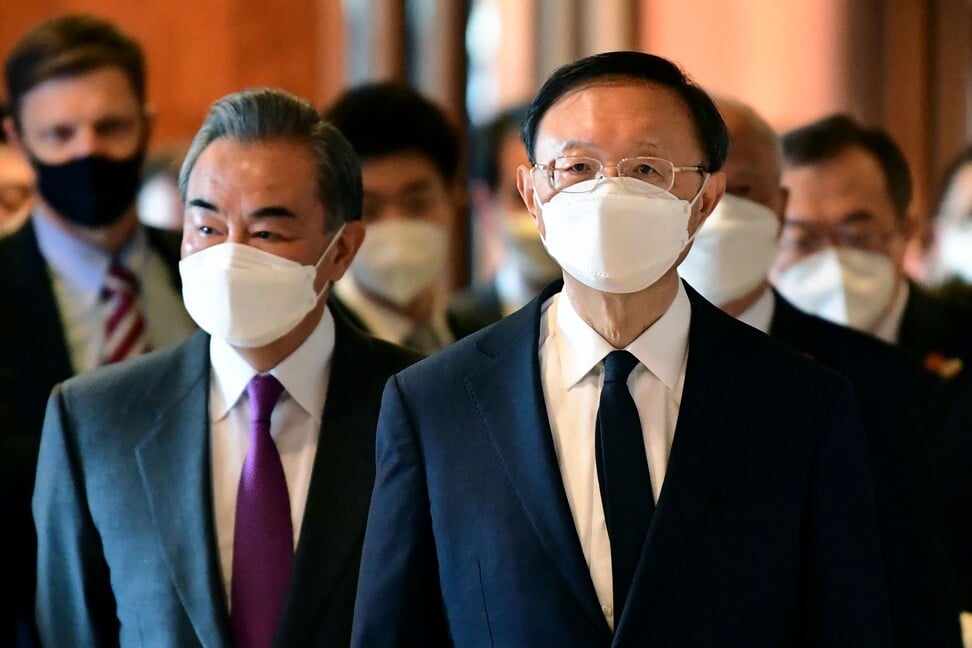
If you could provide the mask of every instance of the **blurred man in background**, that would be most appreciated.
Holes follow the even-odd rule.
[[[31,208],[35,185],[34,174],[28,160],[17,150],[10,146],[4,131],[0,127],[0,236],[17,229],[27,217]],[[7,108],[0,106],[0,124],[8,115]]]
[[[801,312],[771,289],[766,279],[777,252],[777,241],[788,195],[780,184],[782,159],[781,142],[770,125],[748,106],[725,97],[717,102],[731,136],[730,154],[724,167],[728,191],[698,232],[691,251],[678,269],[681,276],[721,309],[846,376],[853,384],[867,434],[895,640],[897,646],[959,646],[958,605],[943,554],[941,503],[933,486],[929,437],[920,387],[921,370],[900,351],[868,335]]]
[[[387,82],[351,88],[326,110],[325,116],[347,137],[361,160],[364,190],[363,217],[368,232],[347,276],[335,285],[335,307],[346,311],[361,328],[383,339],[406,346],[423,353],[432,353],[452,342],[457,335],[446,315],[445,281],[453,231],[461,206],[462,192],[458,179],[459,145],[457,131],[440,108],[407,85]]]
[[[29,503],[44,406],[52,387],[74,374],[137,356],[145,351],[179,341],[195,328],[181,304],[177,266],[179,238],[140,227],[135,210],[135,196],[150,128],[146,110],[145,63],[139,44],[103,19],[69,14],[33,27],[14,47],[5,61],[5,79],[11,114],[2,124],[12,146],[29,159],[36,175],[37,197],[29,220],[0,243],[0,340],[0,453],[0,473],[10,480],[12,511],[3,543],[14,548],[2,553],[17,575],[4,583],[3,591],[16,600],[13,608],[25,618],[32,617],[34,545]]]
[[[516,187],[516,168],[528,163],[526,151],[518,132],[526,114],[526,106],[519,106],[503,112],[476,134],[470,196],[474,213],[483,235],[489,239],[486,249],[496,247],[497,262],[489,279],[477,283],[455,297],[450,304],[449,311],[460,329],[456,337],[462,337],[518,310],[548,284],[561,276],[560,267],[547,253],[534,222],[523,202]]]
[[[913,189],[906,159],[889,135],[880,129],[864,128],[845,115],[831,116],[783,135],[784,162],[783,183],[789,194],[778,255],[770,276],[780,293],[800,309],[871,334],[903,348],[923,362],[936,362],[943,357],[968,358],[972,352],[972,314],[933,296],[906,279],[903,266],[906,245],[916,226],[908,210]]]

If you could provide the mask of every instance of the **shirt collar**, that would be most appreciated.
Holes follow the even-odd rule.
[[[900,287],[896,292],[896,294],[887,314],[876,326],[873,334],[881,340],[890,344],[897,344],[899,332],[910,292],[910,287],[907,281],[901,280]]]
[[[326,307],[320,321],[308,338],[292,353],[268,372],[280,381],[287,393],[300,407],[317,421],[321,421],[328,383],[329,369],[335,343],[334,319]],[[214,422],[223,419],[235,405],[251,380],[258,372],[227,342],[213,337],[210,341],[210,356],[215,389],[213,394],[212,413]]]
[[[670,390],[675,390],[682,371],[688,345],[688,337],[691,314],[691,305],[683,285],[679,282],[676,297],[663,315],[625,348],[631,353]],[[557,295],[555,318],[558,334],[556,340],[561,361],[564,384],[570,389],[589,373],[609,352],[616,350],[593,329],[577,314],[564,291]]]
[[[363,322],[371,334],[378,338],[398,344],[402,343],[415,328],[415,324],[409,319],[369,297],[356,282],[349,271],[343,278],[334,284],[334,289],[337,295]],[[442,343],[450,343],[454,340],[447,321],[444,309],[436,301],[430,323]]]
[[[772,290],[767,288],[759,298],[737,317],[738,320],[764,333],[768,333],[771,325],[775,309],[775,298]]]
[[[358,315],[372,334],[379,338],[401,344],[412,328],[412,322],[402,315],[369,298],[360,288],[349,271],[342,279],[335,283],[334,289],[340,299],[342,299],[353,312]]]
[[[35,212],[32,220],[41,254],[52,271],[63,281],[69,284],[92,300],[97,300],[100,296],[111,261],[112,257],[103,250],[73,235],[52,223],[46,216]],[[117,257],[125,267],[136,274],[140,273],[147,259],[147,239],[143,229],[138,227],[130,241],[124,246]]]

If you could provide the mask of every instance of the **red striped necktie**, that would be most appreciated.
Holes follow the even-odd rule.
[[[106,304],[105,315],[104,342],[102,364],[109,364],[132,358],[151,350],[145,318],[137,305],[137,298],[140,290],[139,281],[135,275],[118,262],[113,262],[108,271],[102,293],[102,300]]]

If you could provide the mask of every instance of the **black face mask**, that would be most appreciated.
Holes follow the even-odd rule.
[[[118,221],[133,204],[137,193],[144,154],[142,149],[130,157],[119,160],[102,156],[88,156],[57,165],[48,165],[33,158],[32,162],[37,178],[37,191],[42,197],[60,216],[77,225],[92,228],[106,227]]]

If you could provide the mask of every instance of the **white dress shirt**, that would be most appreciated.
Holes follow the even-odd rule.
[[[54,295],[64,329],[72,366],[76,374],[100,366],[104,351],[104,331],[109,303],[101,299],[101,294],[112,259],[108,253],[64,231],[36,212],[32,219],[40,251],[51,275]],[[139,227],[132,239],[118,255],[120,262],[139,279],[141,288],[137,303],[146,321],[149,338],[153,348],[160,348],[181,341],[197,328],[186,312],[180,294],[173,288],[168,267],[163,259],[149,245],[145,231]]]
[[[319,438],[335,340],[334,320],[326,308],[319,324],[301,346],[269,372],[279,380],[285,390],[272,411],[270,432],[279,452],[288,489],[295,549],[298,540]],[[236,505],[241,472],[250,444],[250,410],[246,386],[257,373],[233,348],[223,341],[212,338],[210,344],[211,369],[210,399],[212,484],[213,488],[215,528],[226,595],[230,601]]]
[[[364,293],[351,274],[347,273],[343,278],[334,284],[334,289],[337,295],[361,320],[373,336],[402,346],[404,341],[414,329],[414,323],[399,313],[374,300]],[[455,341],[446,322],[444,309],[436,305],[432,319],[430,323],[437,337],[445,347]]]
[[[760,297],[736,318],[740,321],[764,333],[768,333],[770,328],[775,310],[775,297],[772,289],[767,288]]]
[[[907,281],[902,281],[900,287],[888,312],[875,327],[873,334],[884,342],[897,346],[902,320],[910,292],[910,287]]]
[[[541,317],[539,354],[543,392],[561,474],[576,529],[602,610],[610,626],[614,628],[613,591],[610,545],[598,484],[595,460],[595,425],[603,378],[603,358],[615,349],[577,315],[565,293],[560,292],[544,303]],[[625,348],[641,361],[629,375],[628,384],[640,417],[655,501],[660,496],[673,440],[683,390],[691,308],[685,289],[680,282],[677,296],[663,316]]]

